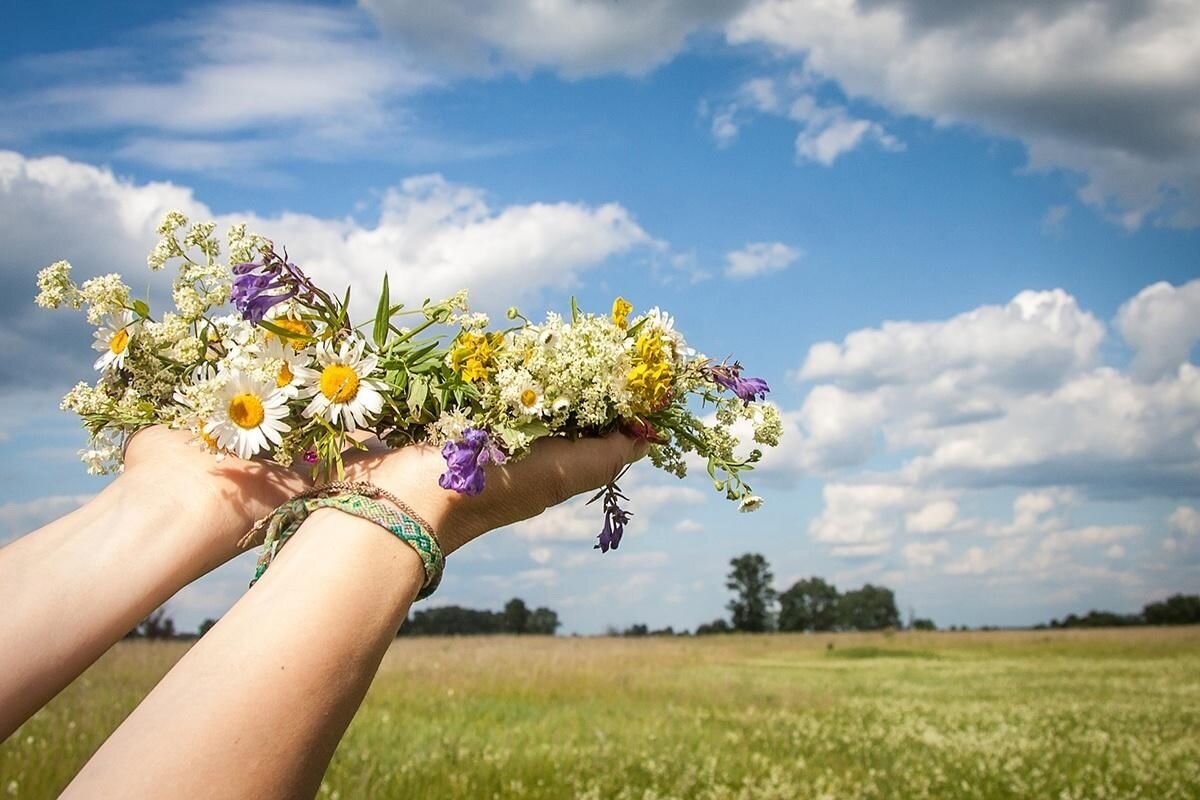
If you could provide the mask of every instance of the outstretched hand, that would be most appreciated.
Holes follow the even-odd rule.
[[[234,545],[255,522],[279,505],[312,485],[306,470],[292,469],[264,461],[247,461],[230,456],[219,461],[214,455],[191,442],[192,437],[189,433],[154,425],[138,432],[132,438],[126,451],[124,477],[135,485],[153,487],[153,491],[146,493],[146,499],[183,504],[183,510],[197,513],[207,524],[206,532],[226,537]]]
[[[544,438],[534,443],[529,454],[513,463],[487,466],[485,490],[475,497],[440,488],[438,478],[447,467],[438,449],[418,444],[393,451],[382,447],[346,457],[346,478],[371,482],[399,496],[436,528],[442,549],[447,555],[485,532],[539,515],[547,509],[583,492],[596,490],[613,480],[625,466],[647,454],[648,442],[615,432],[606,436],[570,440],[558,437]]]

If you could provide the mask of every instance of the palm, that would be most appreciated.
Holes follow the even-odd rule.
[[[256,520],[311,485],[311,481],[299,471],[262,461],[247,461],[230,456],[221,460],[192,443],[190,433],[155,426],[138,432],[130,442],[125,461],[127,474],[148,476],[169,495],[175,495],[204,503],[220,510],[217,524],[244,533]]]

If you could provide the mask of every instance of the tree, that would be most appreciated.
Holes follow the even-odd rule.
[[[890,627],[900,627],[900,615],[895,603],[894,593],[889,588],[867,584],[860,589],[847,592],[839,600],[837,608],[838,626],[844,629],[859,630],[879,630]]]
[[[937,627],[933,620],[926,618],[916,618],[911,621],[910,627],[912,630],[923,631],[936,631]]]
[[[504,625],[505,632],[515,634],[522,634],[528,631],[530,619],[530,612],[524,601],[519,598],[512,598],[505,606],[503,611]]]
[[[198,629],[198,635],[202,637],[204,635],[216,624],[217,620],[210,618],[206,618],[200,625]]]
[[[139,624],[134,635],[148,639],[169,639],[174,637],[175,632],[173,619],[167,616],[167,608],[165,605],[152,612]]]
[[[550,635],[554,635],[561,624],[559,620],[556,612],[546,607],[539,607],[532,612],[528,620],[527,632],[531,634]]]
[[[821,578],[815,576],[805,580],[798,581],[780,596],[779,630],[788,631],[831,631],[837,623],[837,609],[840,596],[836,588]]]
[[[695,632],[697,636],[728,633],[734,630],[725,619],[716,619],[713,622],[699,625]]]
[[[737,595],[726,605],[732,614],[732,625],[735,630],[748,632],[764,632],[772,629],[773,619],[772,609],[777,597],[772,585],[774,579],[764,555],[747,553],[730,561],[732,569],[728,575],[726,587]]]
[[[1142,615],[1148,625],[1171,625],[1194,624],[1200,623],[1200,595],[1190,595],[1176,594],[1163,601],[1152,603],[1145,606]]]

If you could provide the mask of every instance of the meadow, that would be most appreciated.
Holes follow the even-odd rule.
[[[319,795],[324,798],[704,798],[708,800],[779,798],[1191,798],[1200,797],[1200,628],[1004,632],[735,636],[695,638],[411,638],[395,643],[327,773]],[[0,747],[0,797],[50,798],[188,646],[183,643],[125,642]]]

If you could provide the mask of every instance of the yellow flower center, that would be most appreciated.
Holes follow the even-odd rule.
[[[347,403],[356,397],[360,382],[359,377],[352,367],[342,364],[332,364],[323,370],[320,379],[320,390],[327,399],[335,403]]]
[[[216,451],[219,449],[217,440],[205,431],[205,426],[206,424],[204,420],[198,420],[198,435],[202,442],[211,450]]]
[[[110,351],[115,355],[119,355],[127,349],[130,337],[126,329],[122,328],[111,337],[109,347]]]
[[[523,390],[520,396],[520,401],[525,408],[532,408],[536,403],[538,398],[536,392],[532,389],[526,388],[528,389]]]
[[[277,388],[282,388],[289,385],[294,380],[294,375],[289,366],[285,361],[281,366],[277,376]]]
[[[228,410],[229,417],[235,424],[244,429],[254,429],[265,419],[265,412],[262,402],[256,395],[249,393],[241,393],[234,396],[229,403]]]

